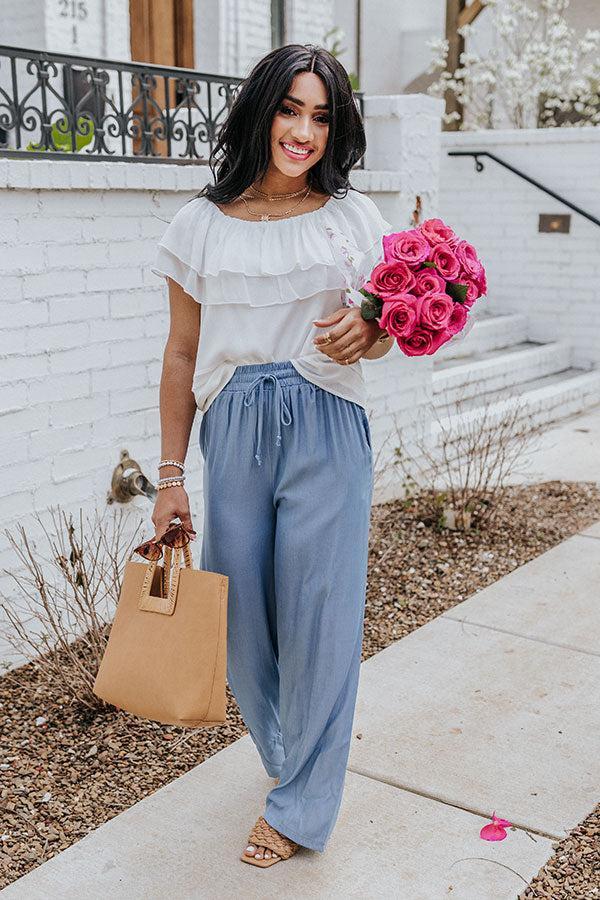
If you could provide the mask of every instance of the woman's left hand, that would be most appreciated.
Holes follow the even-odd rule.
[[[341,364],[352,364],[362,357],[371,347],[375,343],[382,332],[376,320],[364,320],[359,307],[341,307],[325,318],[312,321],[316,326],[326,328],[325,333],[316,337],[313,342],[316,348]]]

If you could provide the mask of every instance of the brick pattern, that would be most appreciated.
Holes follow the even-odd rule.
[[[535,341],[567,340],[573,349],[573,364],[585,368],[600,365],[600,228],[571,211],[571,234],[538,234],[538,213],[570,213],[568,208],[489,160],[484,159],[485,171],[477,175],[471,158],[449,158],[445,151],[452,149],[482,149],[494,153],[591,213],[600,219],[600,129],[547,129],[538,131],[443,134],[440,186],[440,215],[477,247],[488,271],[490,301],[484,301],[497,313],[519,313],[527,315],[529,325],[526,337]]]
[[[271,0],[225,0],[224,6],[229,27],[222,29],[222,59],[223,71],[244,77],[248,74],[255,63],[271,50]],[[322,46],[325,33],[334,26],[334,0],[325,0],[321,2],[314,0],[288,0],[286,7],[286,43],[314,43]],[[231,22],[235,22],[237,27],[231,27]]]
[[[45,0],[31,0],[27,4],[7,3],[2,5],[2,19],[1,42],[10,46],[23,47],[30,47],[43,49],[43,45],[45,30]]]
[[[287,9],[288,32],[286,36],[286,42],[313,43],[322,46],[325,33],[331,29],[335,23],[334,4],[333,0],[323,0],[319,3],[314,0],[288,0]]]

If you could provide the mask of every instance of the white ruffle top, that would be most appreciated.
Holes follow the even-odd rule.
[[[170,277],[202,306],[198,351],[192,389],[198,406],[203,413],[233,374],[237,365],[289,360],[300,374],[317,386],[365,407],[367,394],[360,360],[348,365],[338,363],[312,345],[313,338],[326,332],[326,327],[313,325],[313,321],[328,316],[342,305],[346,280],[333,252],[331,240],[325,230],[327,226],[342,234],[357,252],[360,269],[369,272],[382,256],[381,238],[392,229],[371,198],[351,188],[344,198],[331,197],[321,208],[296,216],[268,221],[246,221],[227,215],[206,197],[196,197],[181,206],[161,237],[151,271],[162,277]]]

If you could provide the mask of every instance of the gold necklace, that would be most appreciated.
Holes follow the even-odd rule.
[[[301,188],[298,191],[284,194],[275,194],[269,195],[266,193],[261,191],[257,188],[252,185],[251,184],[250,188],[257,193],[269,201],[273,201],[277,199],[287,199],[299,195],[306,189],[306,185]]]
[[[306,198],[311,192],[310,185],[305,194],[298,203],[291,208],[279,214],[275,213],[270,214],[268,213],[256,213],[252,210],[250,208],[246,199],[242,193],[241,198],[245,204],[247,209],[250,214],[256,217],[260,217],[260,221],[268,221],[272,218],[287,216],[285,215],[297,208]]]

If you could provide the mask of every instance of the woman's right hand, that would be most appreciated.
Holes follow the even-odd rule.
[[[196,539],[196,533],[193,528],[188,495],[183,486],[179,485],[159,490],[151,518],[155,528],[154,542],[160,540],[168,528],[174,518],[178,517],[185,528],[192,533],[192,540]]]

